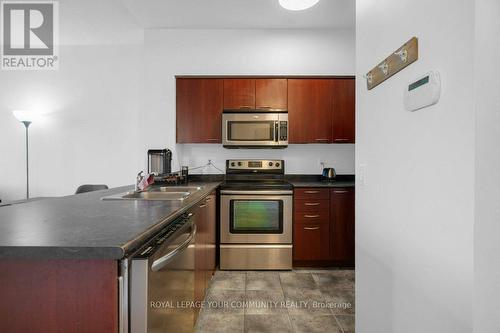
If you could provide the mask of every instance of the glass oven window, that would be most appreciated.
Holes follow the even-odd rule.
[[[283,200],[240,200],[230,200],[230,233],[246,233],[259,234],[263,233],[272,234],[279,234],[283,233]]]
[[[229,141],[274,141],[274,121],[228,121],[227,126],[227,135]]]

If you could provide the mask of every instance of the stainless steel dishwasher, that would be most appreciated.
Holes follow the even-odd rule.
[[[193,331],[195,316],[195,309],[191,306],[194,299],[195,242],[196,228],[193,213],[183,215],[177,219],[139,250],[137,255],[132,257],[130,265],[130,333],[176,332],[177,333]]]

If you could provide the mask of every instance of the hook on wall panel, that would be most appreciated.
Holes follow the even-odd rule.
[[[418,39],[414,37],[400,47],[366,74],[367,84],[368,91],[372,89],[415,61],[418,60]]]

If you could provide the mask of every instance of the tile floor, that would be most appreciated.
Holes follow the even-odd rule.
[[[347,333],[354,333],[354,270],[294,270],[285,272],[269,271],[217,271],[212,280],[211,285],[207,293],[205,305],[200,313],[196,328],[198,333],[247,332],[297,332],[312,333],[316,332]]]

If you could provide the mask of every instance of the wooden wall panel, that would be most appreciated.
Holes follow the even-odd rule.
[[[0,259],[0,332],[61,333],[109,333],[118,331],[118,267],[116,261],[92,260],[44,260]]]

